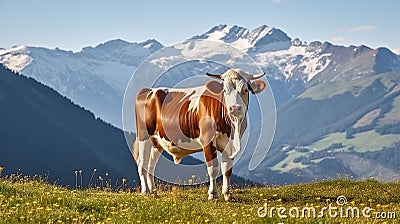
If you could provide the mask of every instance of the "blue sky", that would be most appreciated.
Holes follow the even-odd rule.
[[[182,0],[144,0],[140,1],[126,0],[99,0],[95,1],[81,0],[56,1],[51,0],[0,0],[0,18],[1,24],[0,47],[9,48],[14,45],[43,46],[53,48],[57,47],[76,51],[85,46],[93,46],[111,39],[119,38],[132,42],[140,42],[153,37],[165,45],[177,43],[195,35],[204,33],[216,25],[223,24],[238,25],[248,28],[253,29],[264,24],[273,27],[281,29],[293,38],[297,37],[308,42],[316,40],[325,41],[347,46],[364,44],[374,48],[385,46],[400,53],[400,31],[398,23],[400,19],[400,0],[333,0],[329,1],[305,0],[249,0],[245,1],[209,0],[186,1]]]

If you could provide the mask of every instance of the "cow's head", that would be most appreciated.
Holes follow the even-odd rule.
[[[228,114],[234,127],[234,135],[232,136],[233,140],[233,145],[234,149],[232,149],[231,157],[234,157],[240,150],[240,139],[246,127],[242,127],[242,123],[245,118],[246,120],[246,113],[248,108],[249,100],[249,92],[255,94],[260,92],[264,90],[267,84],[263,81],[258,79],[265,75],[265,73],[255,74],[257,75],[251,75],[239,69],[230,69],[221,75],[216,75],[207,73],[208,76],[222,80],[222,82],[211,81],[206,84],[208,90],[215,94],[222,94],[223,102],[226,108]]]

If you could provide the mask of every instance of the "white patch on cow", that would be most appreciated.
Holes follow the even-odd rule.
[[[202,87],[197,88],[195,94],[193,94],[190,98],[189,97],[190,101],[188,109],[189,111],[193,111],[198,112],[198,111],[200,100],[201,95],[206,91],[206,87],[204,86],[200,86]]]
[[[147,177],[147,183],[149,190],[150,193],[155,193],[156,189],[156,187],[154,181],[154,171],[158,160],[161,154],[158,150],[158,149],[153,146],[151,149],[151,151],[149,161]]]
[[[159,90],[163,91],[167,91],[168,89],[164,87],[161,87],[157,88],[151,88],[151,92],[150,90],[148,94],[154,93],[158,91]],[[155,96],[156,98],[156,94],[153,94],[152,96],[152,100]]]
[[[138,172],[141,183],[141,193],[144,194],[148,194],[149,190],[147,184],[147,179],[149,162],[152,144],[150,140],[148,139],[147,139],[143,141],[138,141],[138,149],[139,153],[138,162]]]
[[[241,106],[243,115],[246,112],[247,106],[245,103],[246,100],[242,97],[244,97],[241,93],[245,85],[246,84],[244,80],[232,79],[228,79],[230,80],[224,80],[223,85],[224,83],[224,98],[227,110],[232,106]]]
[[[156,139],[159,145],[165,150],[169,151],[169,149],[171,149],[173,147],[170,141],[169,141],[164,138],[162,138],[158,135],[155,135],[151,136],[151,137]]]
[[[180,140],[179,140],[177,145],[181,148],[187,149],[190,150],[195,150],[202,149],[203,147],[202,142],[201,144],[200,138],[195,138],[197,139],[188,139],[191,141],[187,142],[183,142]]]
[[[198,86],[200,87],[188,88],[174,88],[168,89],[168,92],[173,92],[184,93],[184,96],[182,100],[187,98],[188,96],[190,101],[188,109],[190,111],[198,111],[198,108],[200,100],[201,95],[206,91],[206,87],[204,86]],[[165,88],[162,89],[165,90]]]
[[[199,149],[202,149],[203,145],[201,143],[200,138],[191,139],[190,137],[189,141],[182,142],[180,139],[176,144],[176,146],[173,146],[171,141],[168,140],[159,136],[160,135],[153,135],[152,137],[156,139],[162,148],[166,150],[173,148],[177,146],[180,148],[184,149],[191,150],[195,151]]]
[[[207,169],[210,179],[210,183],[208,192],[209,196],[208,199],[210,200],[217,199],[218,197],[217,191],[217,187],[216,178],[218,177],[219,171],[219,167],[217,162],[217,166],[208,166]]]
[[[189,141],[187,142],[183,142],[180,140],[177,142],[175,146],[172,143],[172,142],[164,138],[163,138],[159,135],[154,135],[150,138],[154,138],[162,148],[168,152],[173,157],[176,164],[180,163],[181,159],[187,155],[193,153],[197,152],[202,151],[203,146],[201,143],[200,138],[193,139],[189,139]]]
[[[233,122],[235,129],[234,133],[233,146],[233,151],[231,155],[229,155],[229,158],[234,158],[239,151],[240,153],[241,147],[241,143],[240,128],[240,123],[239,119],[236,118]]]
[[[229,158],[226,153],[222,153],[221,167],[222,175],[223,173],[223,178],[222,193],[226,201],[231,201],[234,197],[232,193],[231,194],[230,180],[230,176],[227,175],[227,173],[233,166],[233,159]]]
[[[219,151],[223,151],[225,150],[227,146],[229,141],[229,137],[226,133],[216,132],[215,138],[214,138],[213,142],[213,146],[219,150]]]

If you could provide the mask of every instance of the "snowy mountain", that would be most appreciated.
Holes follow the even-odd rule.
[[[204,34],[193,37],[190,39],[201,39],[213,41],[218,41],[230,44],[244,52],[258,52],[277,51],[281,50],[286,49],[291,45],[291,39],[282,31],[278,29],[272,28],[264,25],[252,30],[237,26],[220,25],[214,27],[209,31]]]
[[[293,39],[289,37],[281,30],[264,25],[252,30],[237,26],[220,25],[214,27],[204,34],[193,37],[190,39],[199,39],[223,42],[228,43],[244,52],[249,53],[253,58],[267,73],[271,77],[277,79],[290,80],[302,80],[305,82],[309,82],[317,75],[336,73],[338,75],[355,74],[359,75],[372,74],[400,70],[400,57],[389,50],[385,48],[374,49],[364,46],[353,46],[347,47],[334,45],[327,42],[322,43],[318,41],[308,43],[296,38]]]
[[[214,27],[205,33],[191,38],[197,40],[208,40],[228,43],[251,56],[266,73],[274,93],[276,102],[278,106],[301,93],[309,86],[313,85],[320,82],[336,82],[345,80],[349,77],[354,79],[377,74],[384,72],[400,71],[400,56],[395,54],[387,48],[372,49],[366,46],[349,46],[349,47],[334,45],[328,42],[323,42],[315,41],[308,43],[297,38],[290,38],[282,31],[276,28],[272,28],[264,25],[252,30],[237,26],[220,25]]]
[[[106,42],[94,47],[86,47],[77,53],[58,49],[50,49],[39,47],[32,47],[20,46],[5,50],[0,50],[0,62],[12,70],[21,73],[26,76],[35,78],[38,81],[56,90],[63,95],[71,99],[76,103],[94,112],[95,115],[116,126],[121,127],[121,113],[123,93],[130,78],[136,68],[143,60],[154,52],[163,47],[160,43],[155,40],[148,40],[142,43],[131,43],[118,39]]]

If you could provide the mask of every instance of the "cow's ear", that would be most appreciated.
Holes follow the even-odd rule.
[[[264,81],[260,80],[256,80],[251,83],[252,92],[255,94],[262,92],[265,88],[266,87],[266,83]]]
[[[206,85],[207,90],[208,90],[212,93],[217,95],[221,93],[223,89],[223,84],[219,82],[213,80],[206,83]]]

